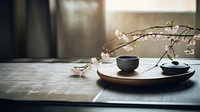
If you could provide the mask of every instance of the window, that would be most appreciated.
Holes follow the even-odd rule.
[[[109,11],[142,11],[162,12],[195,12],[196,10],[196,0],[106,0],[106,10]]]
[[[158,25],[162,25],[166,23],[165,22],[170,20],[174,20],[176,24],[182,24],[191,25],[195,26],[196,1],[196,0],[105,0],[106,16],[106,34],[108,39],[112,38],[115,30],[119,30],[124,32],[128,32],[140,29],[146,28],[150,26]],[[138,56],[143,57],[160,57],[160,56],[163,52],[164,48],[167,43],[167,41],[161,40],[160,41],[155,43],[154,41],[149,40],[141,43],[137,43],[137,47],[135,47],[133,52],[128,52],[121,50],[115,52],[114,55],[117,56],[122,54],[133,55],[137,54]],[[185,44],[177,45],[175,49],[178,49],[176,53],[181,57],[189,57],[188,55],[186,56],[184,52],[183,52],[186,47]],[[115,48],[115,47],[114,43],[111,47],[111,48]]]

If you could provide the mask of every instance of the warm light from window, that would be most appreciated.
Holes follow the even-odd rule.
[[[144,12],[148,11],[155,12],[196,12],[196,0],[105,0],[106,6],[106,10],[109,11],[140,11]]]

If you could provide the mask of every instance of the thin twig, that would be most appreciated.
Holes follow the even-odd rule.
[[[149,30],[155,29],[164,28],[170,27],[172,26],[168,26],[164,25],[165,26],[155,26],[142,29],[133,31],[134,32],[125,33],[128,34],[132,34],[138,32]],[[179,25],[179,27],[182,27],[187,28],[191,30],[196,30],[200,31],[200,28],[196,28],[185,25]]]
[[[162,59],[167,53],[169,51],[165,51],[163,55],[162,55],[157,63],[156,63],[155,67],[157,67],[159,63]]]

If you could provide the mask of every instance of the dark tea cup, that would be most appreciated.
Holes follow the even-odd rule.
[[[120,71],[129,72],[134,71],[137,67],[138,69],[139,63],[139,57],[137,56],[120,56],[116,58],[117,67],[120,69],[122,70]]]

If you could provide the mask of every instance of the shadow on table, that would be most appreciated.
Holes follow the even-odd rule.
[[[97,79],[97,84],[101,87],[107,89],[105,90],[116,91],[122,93],[138,93],[143,94],[160,93],[165,93],[170,92],[170,93],[174,92],[178,92],[187,90],[192,88],[197,84],[194,81],[190,80],[188,80],[184,82],[178,84],[166,85],[147,86],[133,86],[125,85],[113,84],[105,81],[101,79],[99,79],[98,81]]]

